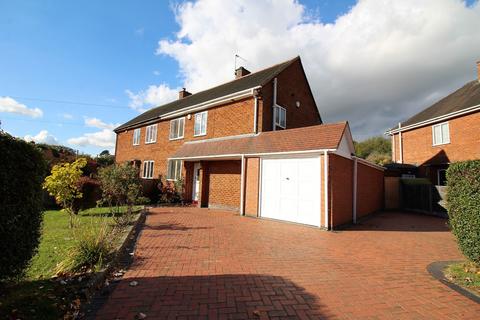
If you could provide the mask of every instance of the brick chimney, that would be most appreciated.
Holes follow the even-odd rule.
[[[235,79],[238,79],[251,73],[251,72],[244,68],[245,67],[240,67],[235,70]]]
[[[480,83],[480,60],[476,62],[477,66],[477,79]]]
[[[182,99],[193,94],[189,93],[191,92],[186,91],[186,88],[182,88],[181,92],[180,90],[179,93],[179,99]]]

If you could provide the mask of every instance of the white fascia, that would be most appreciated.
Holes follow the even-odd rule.
[[[255,87],[240,91],[227,95],[217,98],[204,102],[178,110],[162,115],[159,119],[168,119],[176,117],[190,113],[199,111],[207,109],[218,105],[252,96],[254,95],[254,90],[261,88],[261,86],[257,86]]]

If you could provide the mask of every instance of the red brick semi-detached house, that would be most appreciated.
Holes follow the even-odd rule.
[[[116,161],[120,163],[127,161],[140,167],[141,176],[145,179],[156,179],[162,177],[172,181],[182,178],[185,185],[185,198],[202,207],[229,209],[244,215],[282,220],[327,228],[349,223],[364,215],[381,209],[383,204],[383,169],[353,156],[353,143],[348,123],[323,124],[300,59],[298,57],[257,72],[251,73],[242,67],[237,69],[234,80],[195,94],[182,90],[177,100],[146,112],[115,129],[117,134]]]
[[[445,172],[451,162],[480,159],[480,60],[477,64],[477,79],[466,84],[461,88],[400,124],[385,133],[392,137],[392,160],[397,163],[406,164],[412,164],[418,167],[420,176],[429,178],[432,183],[445,186],[446,180]]]

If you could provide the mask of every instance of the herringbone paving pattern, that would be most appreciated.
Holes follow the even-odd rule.
[[[480,319],[480,306],[432,278],[425,268],[433,261],[462,259],[453,238],[442,219],[404,213],[382,213],[363,223],[347,230],[335,232],[327,232],[308,227],[279,222],[243,217],[227,212],[193,208],[158,208],[151,211],[138,242],[133,264],[97,315],[97,319],[135,319],[141,312],[149,319]],[[129,286],[132,280],[138,281],[138,286]]]

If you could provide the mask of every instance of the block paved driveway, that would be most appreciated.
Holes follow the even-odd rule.
[[[273,221],[243,217],[227,212],[193,208],[158,208],[151,211],[138,241],[133,264],[95,316],[99,319],[133,319],[141,312],[147,315],[147,319],[408,319],[480,319],[480,306],[432,278],[425,268],[433,261],[462,259],[452,236],[448,230],[443,219],[403,213],[382,213],[355,227],[340,232],[327,232],[308,227]],[[128,286],[133,279],[139,282],[136,287]]]

